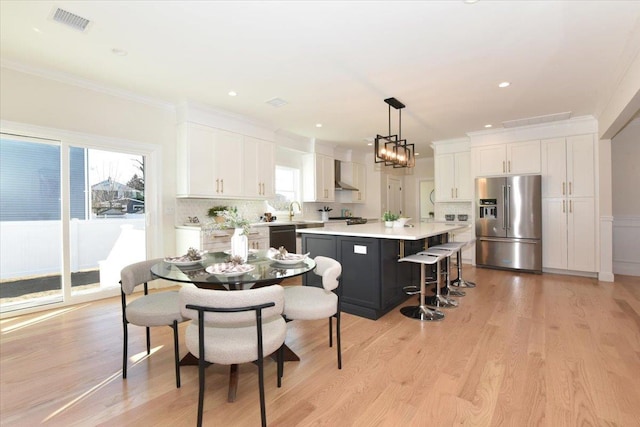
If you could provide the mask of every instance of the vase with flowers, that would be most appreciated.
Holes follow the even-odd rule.
[[[248,255],[248,234],[250,226],[249,221],[240,215],[235,207],[216,212],[218,218],[222,218],[222,221],[218,222],[214,222],[207,224],[205,231],[211,230],[234,229],[234,233],[231,239],[231,258],[241,258],[243,262],[246,262]]]

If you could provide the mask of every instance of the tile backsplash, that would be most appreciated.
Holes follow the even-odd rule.
[[[203,199],[178,198],[176,201],[176,225],[182,225],[189,222],[189,217],[197,217],[202,224],[212,220],[207,215],[209,208],[216,206],[223,206],[236,207],[241,215],[246,218],[251,222],[259,222],[260,218],[265,212],[270,211],[269,207],[266,201],[221,200]]]

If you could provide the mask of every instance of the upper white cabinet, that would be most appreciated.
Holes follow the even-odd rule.
[[[435,181],[435,193],[437,202],[456,201],[470,201],[472,196],[472,185],[470,156],[470,152],[468,151],[434,155]]]
[[[274,196],[275,155],[275,147],[273,143],[252,137],[244,136],[244,188],[243,192],[245,196],[257,198],[270,198]]]
[[[582,135],[549,139],[542,141],[542,172],[543,176],[542,189],[542,197],[595,197],[595,162],[593,134]]]
[[[242,188],[241,183],[242,157],[237,154],[242,152],[242,136],[237,134],[192,123],[184,123],[178,127],[177,161],[177,196],[209,197],[232,197],[241,195]]]
[[[508,175],[533,174],[541,173],[541,165],[540,140],[534,140],[532,141],[513,142],[504,144],[479,146],[472,149],[477,168],[476,176]]]
[[[346,197],[337,198],[339,199],[337,200],[345,203],[366,203],[366,170],[363,164],[352,162],[340,162],[341,166],[341,179],[359,190],[355,191],[341,191],[346,194]]]
[[[302,156],[303,164],[303,201],[308,202],[329,202],[335,200],[335,190],[334,175],[335,177],[334,158],[317,153],[307,154]]]
[[[274,195],[275,151],[273,143],[236,133],[186,121],[178,126],[177,161],[177,195],[182,197],[241,198],[266,198]]]

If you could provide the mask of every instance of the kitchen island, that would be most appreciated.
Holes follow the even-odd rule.
[[[322,228],[312,228],[297,230],[302,236],[302,249],[304,253],[309,252],[311,257],[322,255],[336,259],[341,263],[343,268],[340,289],[341,307],[344,312],[376,320],[408,298],[401,288],[408,285],[419,285],[420,275],[419,265],[411,263],[398,263],[399,258],[419,252],[429,247],[447,241],[449,233],[465,227],[460,225],[437,223],[420,223],[413,227],[386,228],[383,223],[368,223],[359,225],[330,224]],[[308,274],[303,279],[303,285],[321,286],[320,277]]]

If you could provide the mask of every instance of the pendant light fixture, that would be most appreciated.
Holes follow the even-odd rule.
[[[414,144],[407,144],[406,139],[402,139],[401,132],[401,113],[405,105],[394,97],[383,100],[388,104],[389,114],[389,128],[387,136],[377,135],[374,146],[374,157],[375,163],[382,163],[386,166],[392,166],[395,168],[413,168],[415,165],[415,149]],[[391,107],[399,111],[399,118],[398,135],[391,135]]]

